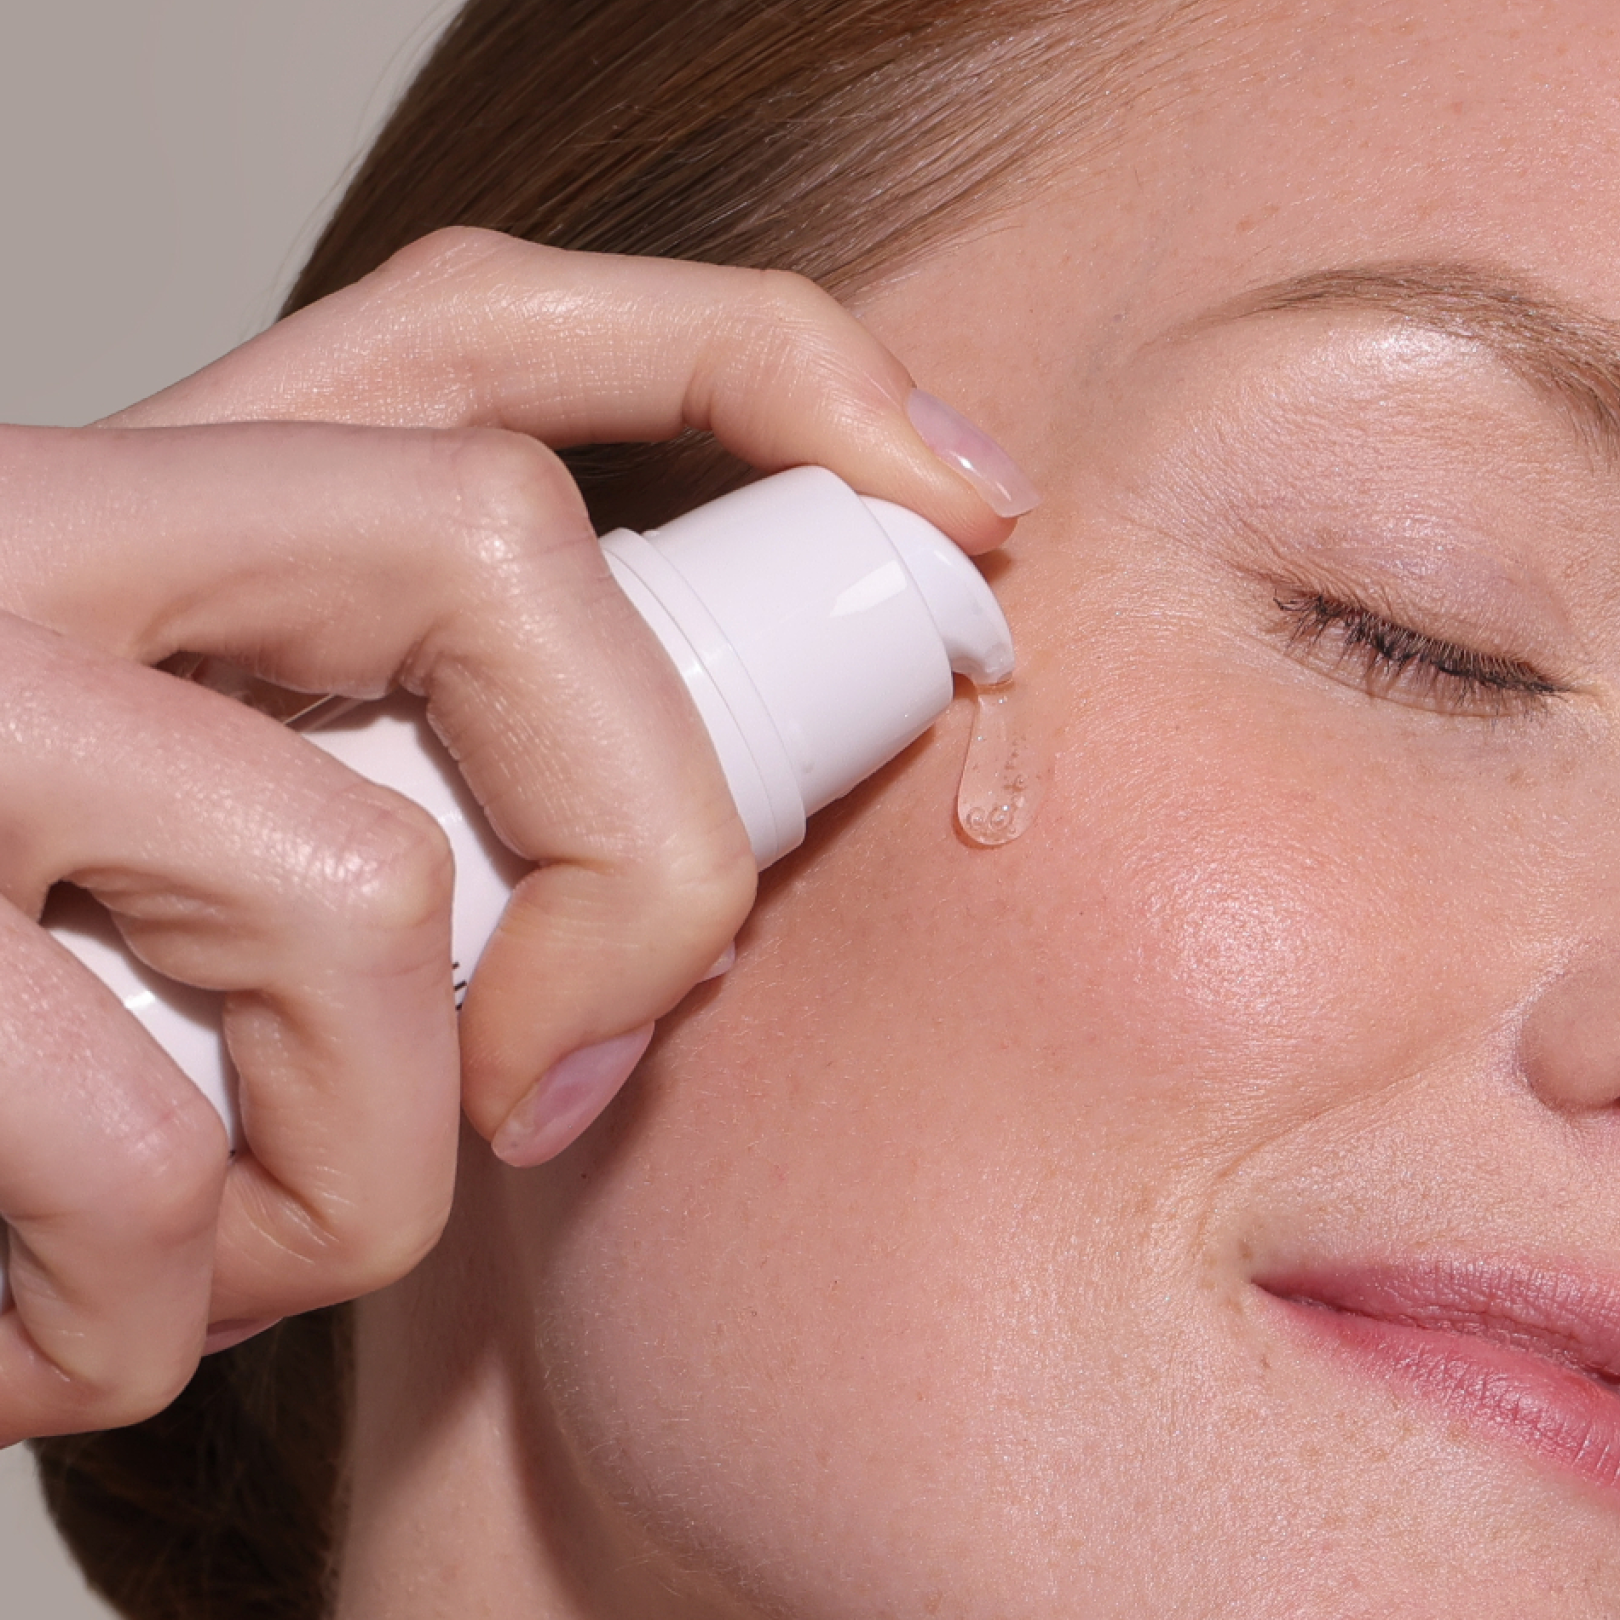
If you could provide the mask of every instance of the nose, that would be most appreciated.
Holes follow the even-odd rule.
[[[1520,1036],[1520,1062],[1525,1079],[1545,1104],[1564,1112],[1584,1112],[1606,1109],[1620,1102],[1620,952],[1609,951],[1597,958],[1580,958],[1545,988],[1532,1003]]]

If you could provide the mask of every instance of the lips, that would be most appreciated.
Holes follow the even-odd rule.
[[[1286,1326],[1480,1431],[1510,1440],[1598,1485],[1620,1491],[1620,1287],[1551,1270],[1471,1261],[1438,1261],[1419,1264],[1298,1269],[1255,1278],[1256,1285],[1274,1301]]]

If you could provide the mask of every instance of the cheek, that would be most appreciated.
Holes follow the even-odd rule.
[[[1089,780],[1075,795],[1067,837],[1090,844],[1076,876],[1097,915],[1093,928],[1064,927],[1055,907],[1049,932],[1065,954],[1059,972],[1072,983],[1089,975],[1097,988],[1086,1009],[1107,1050],[1132,1054],[1119,1078],[1134,1103],[1227,1109],[1241,1092],[1285,1111],[1294,1103],[1318,1109],[1341,1093],[1396,1078],[1423,1063],[1456,1015],[1442,942],[1461,928],[1456,895],[1479,896],[1435,868],[1467,864],[1457,838],[1445,838],[1366,761],[1335,782],[1332,735],[1300,736],[1286,714],[1250,714],[1245,728],[1212,727],[1204,716],[1232,712],[1241,692],[1223,692],[1217,688],[1183,692],[1174,712],[1131,714],[1131,735],[1092,735],[1073,773]]]
[[[1202,680],[1168,648],[1153,679],[1140,647],[1090,642],[1085,670],[1054,662],[1039,675],[1055,770],[1049,799],[1033,831],[996,852],[968,849],[950,828],[966,705],[898,767],[818,825],[812,850],[771,879],[732,976],[689,1001],[623,1104],[552,1176],[533,1258],[557,1410],[592,1485],[679,1556],[798,1614],[869,1613],[936,1577],[965,1614],[998,1613],[997,1580],[1066,1556],[1051,1524],[1102,1522],[1147,1475],[1117,1444],[1164,1404],[1150,1373],[1185,1339],[1185,1368],[1209,1357],[1186,1304],[1189,1258],[1223,1169],[1283,1131],[1422,1071],[1482,1006],[1480,961],[1463,976],[1448,945],[1513,897],[1479,836],[1365,744],[1367,717],[1212,673]]]
[[[967,858],[950,880],[959,905],[957,937],[944,950],[958,967],[970,954],[979,999],[954,1035],[971,1049],[989,1029],[1016,1030],[1050,1078],[1039,1103],[1097,1125],[1099,1112],[1117,1111],[1140,1135],[1147,1110],[1174,1118],[1174,1131],[1229,1136],[1236,1120],[1257,1135],[1396,1085],[1480,1038],[1513,1011],[1538,948],[1526,925],[1553,868],[1529,836],[1501,772],[1465,751],[1423,750],[1384,705],[1265,674],[1197,630],[1184,641],[1135,631],[1066,651],[1043,674],[1055,751],[1054,792],[1038,830],[994,862]],[[1008,892],[1020,896],[1020,915],[996,918]]]

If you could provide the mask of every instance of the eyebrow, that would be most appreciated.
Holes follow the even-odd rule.
[[[1620,325],[1509,277],[1465,263],[1377,264],[1309,273],[1246,293],[1214,312],[1217,320],[1309,309],[1365,309],[1471,343],[1495,356],[1539,393],[1563,409],[1579,433],[1608,457],[1620,458]]]

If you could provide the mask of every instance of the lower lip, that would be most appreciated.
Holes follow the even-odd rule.
[[[1412,1392],[1475,1430],[1508,1439],[1596,1485],[1620,1491],[1620,1396],[1589,1378],[1529,1352],[1463,1334],[1411,1326],[1266,1293],[1291,1328],[1337,1354],[1350,1357],[1398,1387]]]

